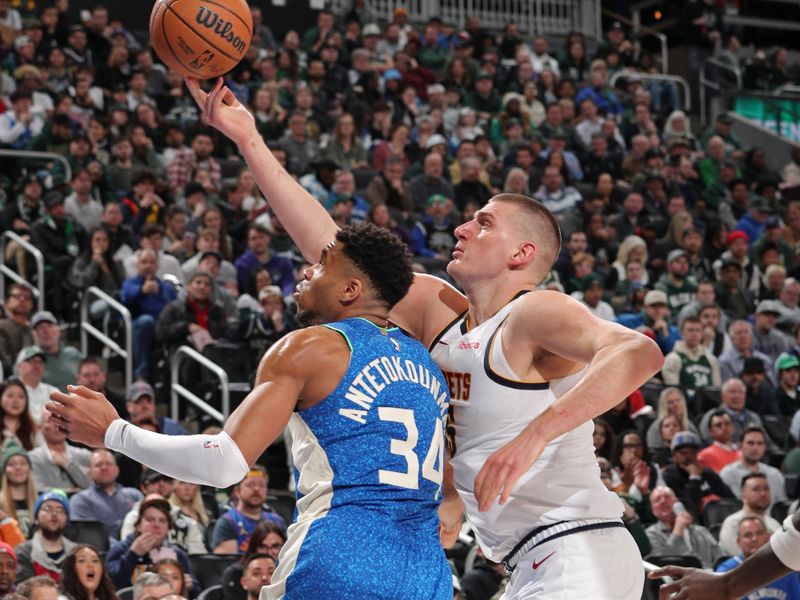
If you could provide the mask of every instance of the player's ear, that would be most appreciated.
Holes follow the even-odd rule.
[[[530,241],[527,241],[520,244],[510,258],[509,265],[514,269],[521,269],[525,268],[531,264],[537,255],[537,247],[535,243]]]
[[[341,289],[340,296],[341,301],[347,304],[351,303],[362,295],[364,287],[364,283],[359,277],[350,277],[345,280],[344,287]]]

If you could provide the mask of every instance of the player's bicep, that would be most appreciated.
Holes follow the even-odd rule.
[[[426,344],[445,326],[468,308],[466,298],[451,285],[440,278],[425,274],[416,274],[412,285],[405,297],[392,308],[390,317],[393,322],[408,332],[417,339]]]

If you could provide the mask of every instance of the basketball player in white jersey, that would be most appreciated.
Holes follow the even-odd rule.
[[[560,248],[560,229],[552,214],[539,203],[522,195],[500,194],[475,214],[475,218],[456,229],[457,244],[447,271],[466,292],[466,297],[440,279],[418,275],[407,296],[391,311],[392,320],[427,345],[447,377],[451,390],[455,446],[451,463],[458,495],[447,496],[441,512],[445,534],[456,530],[461,518],[461,500],[486,558],[504,564],[511,575],[504,599],[577,599],[639,600],[644,576],[640,554],[621,522],[622,502],[602,485],[593,450],[591,419],[614,406],[661,369],[664,358],[652,339],[592,315],[583,305],[563,293],[534,290],[550,270]],[[186,80],[207,121],[232,139],[240,148],[269,203],[306,258],[313,259],[334,236],[338,228],[323,207],[291,178],[267,149],[250,114],[219,81],[208,95],[192,80]]]

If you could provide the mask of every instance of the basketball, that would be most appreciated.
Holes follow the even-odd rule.
[[[157,0],[152,10],[149,24],[150,36],[153,47],[166,66],[184,75],[201,79],[215,78],[228,72],[244,57],[250,44],[252,35],[252,18],[250,9],[245,0]]]

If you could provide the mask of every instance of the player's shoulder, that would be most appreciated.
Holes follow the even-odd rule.
[[[563,313],[563,311],[575,310],[587,312],[583,304],[567,294],[553,290],[541,290],[537,289],[528,292],[518,297],[513,303],[510,314],[515,315],[521,313],[528,315],[532,313],[546,314],[551,313]]]
[[[340,333],[322,325],[318,325],[292,331],[273,344],[268,354],[272,355],[279,360],[297,361],[299,358],[303,361],[317,361],[322,362],[338,358],[337,354],[348,351],[348,343]]]
[[[412,285],[408,293],[391,311],[391,320],[426,345],[445,327],[455,318],[467,310],[468,304],[465,296],[449,283],[442,279],[428,274],[416,274]]]

